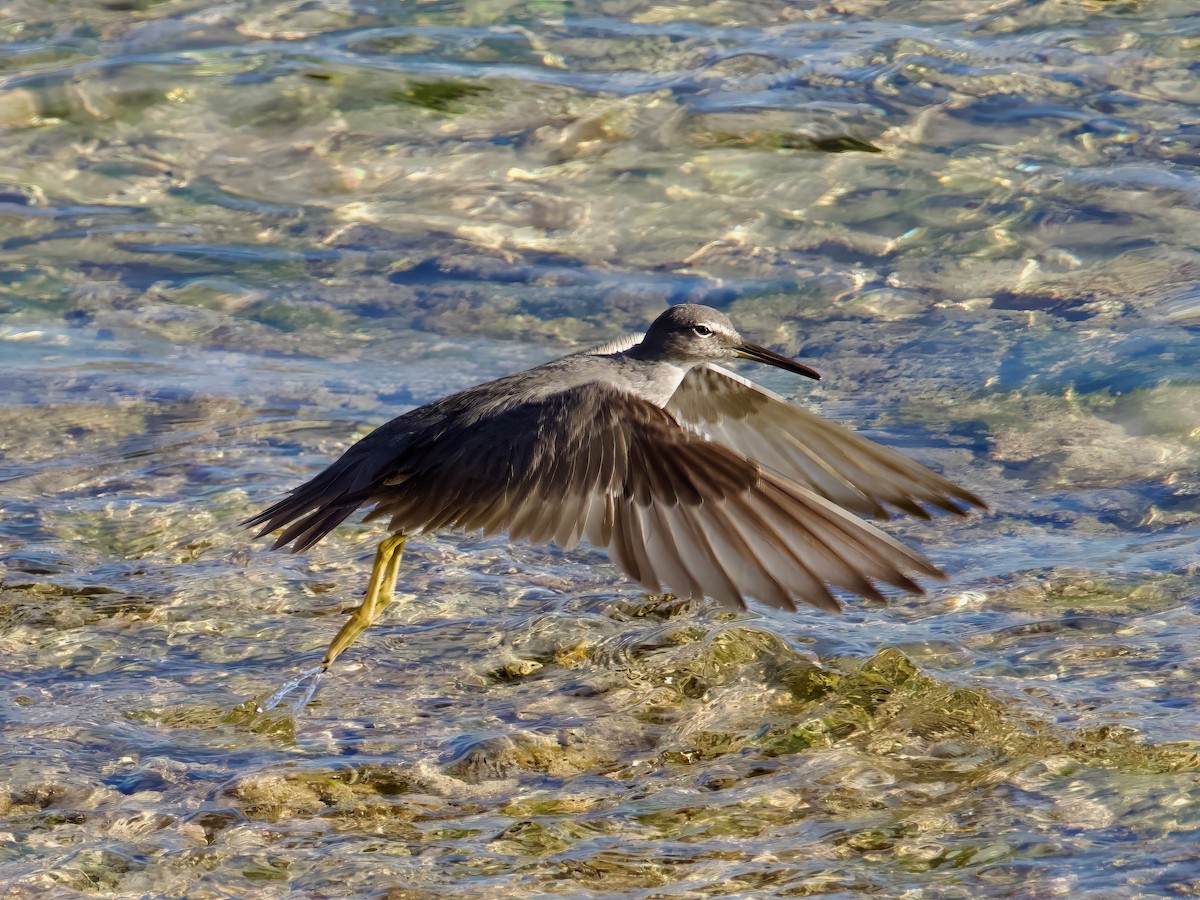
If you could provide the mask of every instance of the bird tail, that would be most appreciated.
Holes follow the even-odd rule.
[[[282,527],[287,526],[275,540],[271,549],[278,549],[290,544],[292,552],[300,552],[314,545],[353,513],[370,498],[375,479],[370,467],[360,455],[348,452],[314,478],[292,490],[287,497],[241,523],[244,528],[260,527],[256,537],[261,537]]]

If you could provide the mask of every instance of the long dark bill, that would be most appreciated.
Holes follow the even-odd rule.
[[[817,380],[821,378],[820,374],[811,368],[782,355],[755,344],[744,342],[734,351],[738,357],[755,361],[776,367]]]

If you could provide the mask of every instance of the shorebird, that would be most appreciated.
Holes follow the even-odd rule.
[[[477,386],[402,414],[365,436],[319,474],[243,524],[261,527],[258,537],[282,528],[272,547],[304,551],[362,506],[373,505],[366,520],[386,519],[389,535],[378,546],[365,598],[334,638],[320,664],[282,687],[259,707],[271,708],[303,681],[312,680],[297,708],[307,705],[322,675],[391,602],[405,540],[421,532],[457,528],[573,547],[582,539],[606,550],[617,565],[649,591],[712,598],[740,610],[749,597],[771,606],[795,611],[798,600],[832,612],[841,609],[831,587],[881,601],[880,584],[920,594],[915,577],[943,578],[943,573],[923,556],[858,517],[888,518],[888,507],[928,519],[927,506],[963,516],[971,506],[986,508],[981,498],[912,460],[793,404],[720,365],[741,357],[815,379],[821,376],[807,366],[743,339],[723,312],[689,303],[669,308],[641,335],[633,335]]]

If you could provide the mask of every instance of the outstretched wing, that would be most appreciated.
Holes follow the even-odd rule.
[[[881,597],[873,581],[919,592],[911,574],[939,577],[941,573],[918,554],[803,486],[765,470],[733,450],[680,425],[669,412],[605,384],[592,383],[489,411],[483,418],[454,417],[413,435],[402,453],[376,478],[367,501],[376,503],[368,518],[388,517],[392,531],[407,532],[445,528],[508,532],[511,537],[573,545],[582,537],[609,550],[614,561],[649,590],[665,587],[680,595],[710,596],[737,608],[750,596],[777,607],[794,609],[796,599],[829,609],[839,608],[828,586],[840,587],[873,598]]]
[[[930,518],[923,504],[963,515],[965,506],[987,507],[979,497],[909,458],[790,403],[732,372],[712,364],[692,368],[666,407],[683,421],[709,434],[715,440],[768,467],[838,505],[861,514],[887,518],[886,504],[921,518]]]

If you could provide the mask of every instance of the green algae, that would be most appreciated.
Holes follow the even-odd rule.
[[[608,838],[696,845],[699,859],[745,861],[739,842],[763,840],[771,832],[820,821],[828,852],[845,864],[857,860],[909,873],[972,871],[1009,862],[1032,848],[977,832],[979,821],[989,815],[983,795],[1035,789],[1042,795],[1032,808],[1051,815],[1086,783],[1102,793],[1115,783],[1131,786],[1150,777],[1188,776],[1200,767],[1196,751],[1149,745],[1132,729],[1061,730],[1024,714],[983,691],[928,676],[896,650],[883,650],[869,661],[825,671],[823,696],[776,707],[780,718],[795,724],[804,713],[822,722],[822,739],[796,742],[799,731],[751,734],[705,745],[696,754],[663,753],[654,765],[661,787],[647,794],[577,789],[564,795],[538,783],[541,773],[587,772],[596,763],[574,758],[560,742],[529,736],[475,746],[441,764],[441,774],[415,764],[342,766],[337,769],[258,773],[226,788],[221,799],[239,812],[209,821],[214,835],[247,819],[276,823],[318,820],[347,834],[434,848],[461,841],[481,843],[473,862],[457,862],[462,876],[496,874],[515,862],[532,871],[568,871],[583,884],[627,888],[666,883],[678,861],[659,868],[631,853],[616,855],[603,847]],[[724,633],[719,641],[697,642],[725,662],[778,656],[753,628],[745,635]],[[691,803],[674,785],[726,759],[734,767],[727,778],[706,774],[705,804]],[[484,792],[461,796],[463,785],[511,782],[515,777],[539,794],[516,802]],[[746,885],[788,884],[798,875],[797,860],[774,875],[743,873]],[[784,758],[815,776],[807,787],[790,787]],[[1049,842],[1038,852],[1051,858],[1063,855],[1064,845]],[[815,883],[840,882],[828,871]],[[494,759],[481,769],[482,752]]]

